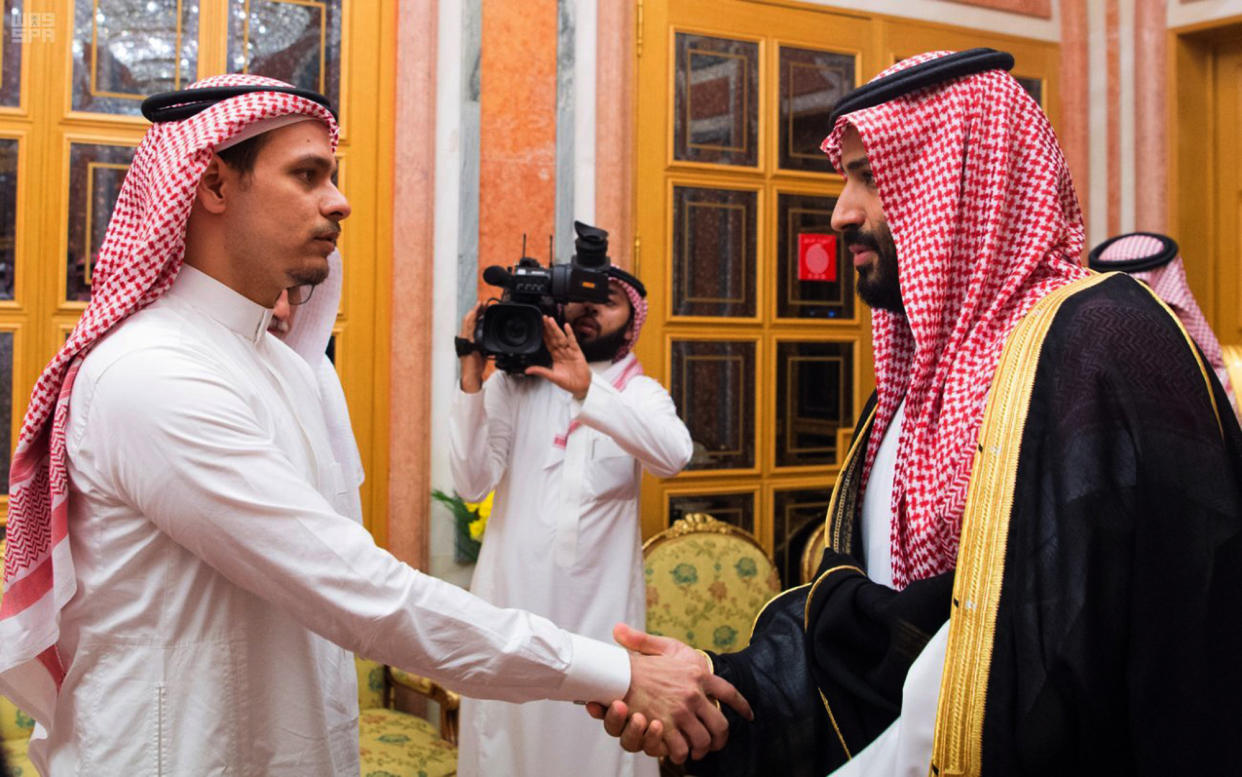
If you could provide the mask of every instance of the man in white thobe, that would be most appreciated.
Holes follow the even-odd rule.
[[[357,480],[335,448],[312,363],[267,332],[281,290],[322,282],[349,206],[332,182],[337,125],[323,98],[267,78],[231,75],[215,77],[162,101],[125,181],[101,254],[90,307],[36,387],[14,460],[4,598],[0,606],[0,688],[38,721],[30,758],[45,775],[358,775],[357,704],[352,652],[427,675],[464,693],[508,700],[650,698],[647,688],[699,667],[693,655],[629,656],[613,645],[567,633],[537,615],[494,607],[447,583],[422,575],[378,547],[352,515]],[[702,744],[719,732],[706,694],[730,698],[730,688],[704,679],[703,698],[694,700],[686,736]],[[661,714],[685,720],[684,711],[664,706]]]
[[[662,478],[675,475],[690,461],[692,441],[669,395],[659,383],[643,375],[632,348],[646,313],[645,290],[636,278],[612,266],[608,302],[568,304],[563,331],[545,319],[545,342],[554,359],[552,369],[532,368],[527,376],[496,372],[481,386],[483,359],[476,351],[461,357],[462,380],[452,410],[451,459],[454,487],[466,500],[479,500],[495,488],[494,504],[472,583],[472,591],[495,605],[530,610],[576,632],[605,640],[619,621],[643,630],[646,602],[641,553],[638,501],[642,467]],[[658,764],[644,754],[626,754],[579,709],[548,701],[518,705],[497,701],[463,700],[458,774],[463,776],[566,777],[588,773],[602,777],[655,776]],[[463,339],[472,337],[478,307],[463,321]]]

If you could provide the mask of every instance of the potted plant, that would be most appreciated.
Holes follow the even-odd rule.
[[[494,492],[490,492],[481,502],[467,502],[460,496],[455,493],[450,495],[436,488],[432,493],[433,498],[446,505],[454,517],[455,529],[454,560],[460,564],[476,563],[481,542],[493,504]]]

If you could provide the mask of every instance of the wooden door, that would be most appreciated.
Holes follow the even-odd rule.
[[[345,288],[332,348],[344,384],[369,479],[363,495],[367,521],[382,538],[386,434],[376,420],[386,417],[387,340],[379,316],[387,310],[385,217],[377,207],[389,201],[388,163],[391,107],[377,97],[383,84],[391,83],[392,47],[380,33],[394,9],[390,0],[364,4],[332,0],[6,0],[0,51],[0,379],[5,415],[0,427],[8,436],[0,466],[7,487],[8,460],[33,382],[75,324],[90,295],[91,270],[132,155],[148,124],[138,110],[145,95],[178,88],[217,72],[249,72],[272,76],[323,92],[338,106],[342,124],[339,183],[355,209],[344,228]]]
[[[1242,268],[1238,268],[1242,255],[1242,156],[1238,147],[1242,116],[1242,35],[1217,41],[1213,50],[1212,80],[1214,88],[1212,131],[1213,175],[1205,175],[1202,181],[1209,184],[1216,224],[1214,229],[1215,241],[1210,270],[1205,274],[1211,281],[1204,290],[1207,296],[1206,316],[1223,344],[1242,344]],[[1202,287],[1202,273],[1195,271],[1196,295]],[[1194,262],[1195,269],[1202,269],[1203,262]]]

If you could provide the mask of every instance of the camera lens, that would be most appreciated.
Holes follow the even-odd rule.
[[[518,348],[525,345],[532,337],[528,320],[521,316],[511,315],[504,320],[500,326],[499,339],[506,346],[513,348]]]

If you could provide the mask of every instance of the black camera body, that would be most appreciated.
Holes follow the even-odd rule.
[[[563,306],[570,302],[606,302],[610,295],[606,231],[575,221],[575,255],[570,263],[545,267],[531,257],[522,257],[515,266],[507,269],[498,265],[488,266],[482,274],[487,283],[504,289],[500,300],[489,303],[478,320],[474,337],[475,347],[483,356],[494,359],[497,368],[513,374],[522,374],[528,366],[549,366],[552,360],[543,342],[543,315],[551,316],[561,327],[564,323]]]

